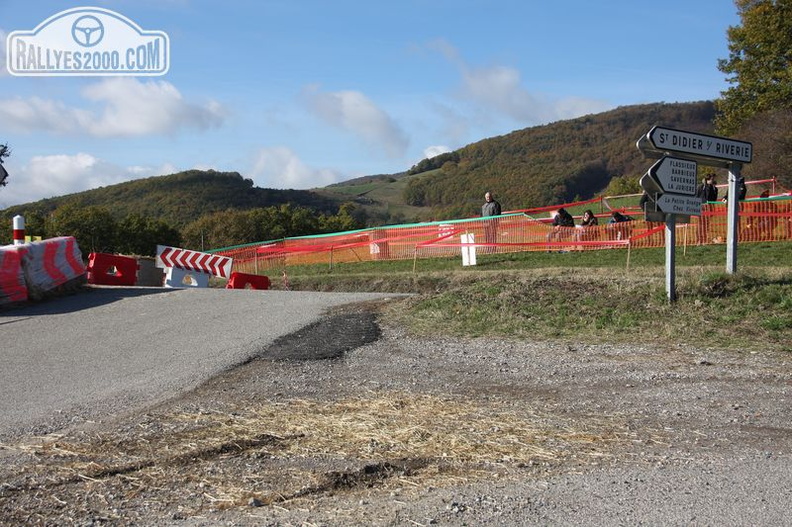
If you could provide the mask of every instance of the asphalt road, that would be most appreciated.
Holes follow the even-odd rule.
[[[92,288],[82,293],[20,308],[0,311],[0,439],[28,433],[44,434],[72,424],[101,419],[150,405],[194,387],[208,378],[240,363],[262,351],[276,339],[317,321],[328,308],[350,303],[384,298],[389,295],[362,293],[330,293],[210,289]]]

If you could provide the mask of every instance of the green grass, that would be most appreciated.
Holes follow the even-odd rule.
[[[461,257],[392,261],[375,261],[334,264],[331,269],[329,263],[306,266],[290,266],[286,271],[293,277],[324,276],[330,281],[348,275],[386,276],[395,273],[412,272],[414,267],[417,273],[440,271],[452,271],[472,273],[483,271],[555,268],[613,268],[627,271],[629,258],[629,270],[650,267],[665,267],[665,249],[653,248],[628,251],[624,249],[585,251],[576,251],[565,253],[527,252],[477,256],[477,266],[461,267]],[[742,244],[738,249],[738,270],[742,267],[784,267],[792,264],[792,242]],[[726,260],[726,245],[707,245],[676,249],[676,267],[712,267],[725,270]]]
[[[792,352],[792,243],[744,244],[738,251],[738,274],[725,273],[725,246],[692,247],[677,253],[677,302],[670,304],[665,291],[664,250],[644,249],[631,251],[629,270],[626,265],[627,250],[562,253],[527,253],[483,256],[478,266],[463,268],[459,259],[418,260],[413,273],[413,261],[375,262],[294,268],[287,269],[292,288],[329,291],[375,291],[416,293],[410,297],[387,308],[386,316],[404,325],[417,335],[448,335],[472,337],[505,337],[535,340],[556,340],[599,343],[618,342],[673,347],[678,345],[765,351]],[[278,273],[273,273],[275,288],[282,286]]]

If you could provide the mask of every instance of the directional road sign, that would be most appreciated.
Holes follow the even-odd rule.
[[[649,169],[648,174],[657,182],[664,193],[681,194],[692,196],[696,194],[697,186],[697,163],[694,161],[677,158],[669,156],[665,156],[657,162]]]
[[[697,187],[697,165],[696,161],[665,156],[655,163],[639,181],[640,185],[650,198],[651,211],[649,205],[645,210],[647,221],[663,221],[665,213],[678,215],[678,220],[683,220],[682,215],[700,215],[700,198],[688,199],[695,196]],[[698,202],[698,208],[693,205],[694,201]],[[689,221],[688,217],[683,221]]]
[[[662,194],[657,197],[656,201],[657,205],[665,214],[697,215],[701,215],[701,199],[695,196],[691,196],[675,194]]]
[[[698,158],[716,159],[725,161],[750,163],[752,159],[752,143],[735,140],[724,137],[715,136],[655,126],[637,142],[637,147],[645,153],[658,152],[675,152],[693,155]]]

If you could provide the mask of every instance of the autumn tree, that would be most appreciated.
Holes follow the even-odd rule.
[[[725,135],[735,135],[754,116],[792,108],[792,0],[734,0],[742,24],[728,28],[729,57],[718,61],[718,69],[727,75],[727,80],[732,86],[723,92],[717,103],[716,127],[718,132]]]

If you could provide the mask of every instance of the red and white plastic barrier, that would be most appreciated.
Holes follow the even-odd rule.
[[[226,289],[245,289],[249,287],[255,290],[267,290],[270,286],[270,279],[266,276],[242,273],[238,272],[232,272],[229,281],[227,282]]]
[[[91,284],[102,285],[125,286],[134,286],[137,281],[137,276],[139,265],[136,258],[118,255],[102,253],[90,253],[87,269],[87,281]]]
[[[166,269],[165,287],[208,287],[210,277],[229,278],[233,262],[233,258],[179,248],[158,245],[155,266]]]
[[[85,268],[83,264],[80,250],[74,237],[60,237],[42,241],[17,245],[0,247],[0,305],[24,301],[30,299],[36,300],[68,283],[82,281],[85,276]]]
[[[82,260],[81,252],[74,237],[69,236],[49,239],[39,242],[28,243],[24,247],[25,254],[22,259],[22,265],[29,296],[34,299],[40,298],[47,293],[54,290],[72,280],[84,277],[86,270]]]
[[[22,254],[24,250],[13,246],[0,247],[0,305],[9,304],[17,302],[25,302],[28,298],[28,294],[22,269]]]

